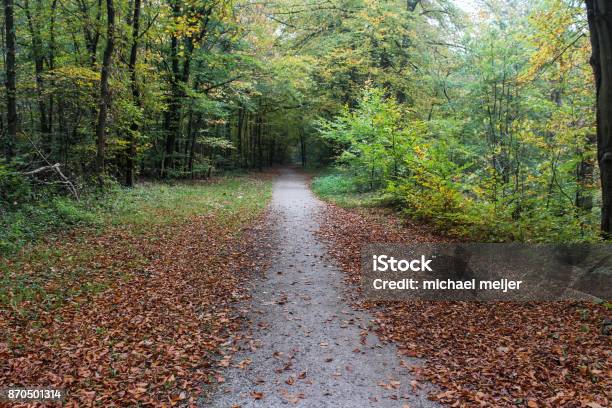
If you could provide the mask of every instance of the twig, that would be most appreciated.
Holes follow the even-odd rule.
[[[68,189],[78,202],[79,200],[79,196],[78,191],[73,183],[63,173],[60,168],[60,163],[51,164],[49,160],[46,157],[29,137],[30,136],[25,135],[25,136],[33,147],[37,153],[47,164],[47,166],[44,166],[29,172],[23,173],[25,175],[31,175],[39,173],[43,171],[50,170],[54,170],[57,175],[61,178],[62,182]]]

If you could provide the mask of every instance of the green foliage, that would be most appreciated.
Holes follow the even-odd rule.
[[[355,180],[345,174],[333,172],[328,174],[315,177],[312,182],[312,188],[315,193],[323,197],[327,197],[341,195],[346,195],[354,193],[357,191],[357,184]]]
[[[5,213],[0,221],[0,256],[9,256],[15,253],[25,245],[36,242],[41,236],[77,228],[91,228],[98,229],[108,225],[131,225],[136,231],[158,224],[183,222],[194,215],[211,212],[217,213],[220,220],[233,221],[227,218],[244,208],[246,215],[264,207],[269,199],[271,191],[269,182],[261,182],[245,177],[232,177],[214,183],[160,184],[145,184],[132,189],[123,188],[116,184],[101,193],[93,191],[84,195],[79,203],[70,198],[52,195],[32,203],[22,205]]]
[[[516,180],[500,178],[499,168],[491,168],[478,154],[487,144],[463,144],[456,122],[445,120],[424,122],[399,115],[396,101],[392,98],[385,98],[382,90],[365,89],[362,99],[353,111],[346,109],[332,121],[321,121],[320,128],[321,137],[341,148],[336,162],[345,170],[316,178],[313,183],[313,190],[321,196],[347,206],[371,204],[375,202],[394,203],[408,216],[428,221],[448,235],[482,241],[546,241],[563,242],[596,240],[596,234],[593,213],[581,213],[571,200],[555,200],[551,195],[550,174],[535,178],[535,170],[525,165],[524,172],[534,171],[534,176],[519,180],[529,186],[528,190],[516,187]],[[550,145],[535,145],[525,140],[525,148],[529,147],[533,154],[545,154]],[[374,197],[360,197],[360,191],[379,191]],[[575,188],[576,181],[562,179],[569,188]]]
[[[400,128],[401,114],[400,108],[394,99],[385,99],[381,90],[374,88],[366,88],[357,108],[351,111],[346,107],[335,120],[328,121],[322,120],[319,124],[320,135],[325,139],[332,142],[338,146],[344,147],[337,159],[338,163],[344,165],[353,170],[357,183],[358,188],[372,190],[386,186],[386,181],[399,177],[405,170],[402,161],[406,154],[410,150],[412,135],[416,128],[404,129]]]
[[[15,209],[7,211],[0,222],[0,255],[5,256],[12,254],[28,243],[34,241],[43,235],[79,226],[94,225],[97,220],[96,214],[86,203],[78,203],[69,198],[56,196],[51,196],[36,204],[24,204]]]
[[[0,211],[4,211],[7,209],[28,201],[32,196],[32,192],[31,187],[27,179],[19,173],[12,167],[6,164],[0,163]]]
[[[348,208],[359,207],[364,207],[387,206],[393,204],[393,197],[380,190],[374,191],[362,191],[359,185],[357,178],[344,168],[336,167],[321,172],[313,178],[311,186],[315,194],[323,199]]]
[[[93,209],[54,202],[65,192],[43,180],[44,188],[19,175],[49,163],[62,163],[62,170],[86,192],[94,189],[93,197],[113,188],[115,180],[130,185],[132,178],[199,179],[226,171],[263,167],[293,161],[311,169],[335,163],[342,171],[315,179],[314,188],[320,194],[349,204],[377,202],[377,196],[402,207],[409,215],[427,219],[449,233],[484,240],[593,240],[600,199],[595,153],[594,100],[587,25],[582,1],[555,0],[479,2],[479,12],[468,16],[451,0],[420,1],[411,11],[404,1],[344,0],[329,7],[295,0],[277,0],[260,4],[230,0],[201,3],[181,0],[148,4],[142,7],[135,65],[128,63],[133,44],[131,18],[117,18],[115,49],[110,73],[110,103],[104,144],[97,144],[96,129],[100,91],[100,59],[106,36],[106,10],[95,2],[68,0],[59,8],[45,0],[16,7],[17,78],[20,135],[14,139],[15,154],[0,165],[0,203],[4,215],[18,217],[23,205],[23,219],[59,219],[71,224],[88,223],[86,214]],[[120,16],[133,16],[134,1],[120,0],[115,3]],[[100,146],[105,146],[105,175],[96,174]],[[31,201],[48,203],[29,209]],[[45,215],[32,215],[42,208]]]

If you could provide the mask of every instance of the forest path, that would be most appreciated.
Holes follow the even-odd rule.
[[[269,226],[274,229],[274,247],[271,266],[265,275],[254,282],[252,302],[250,306],[248,331],[240,335],[239,350],[224,373],[226,380],[202,407],[283,407],[295,405],[301,407],[432,407],[437,405],[427,399],[426,390],[413,391],[410,382],[412,378],[407,368],[401,366],[394,345],[380,343],[377,337],[366,330],[373,316],[352,308],[341,293],[346,290],[341,271],[324,258],[327,248],[315,235],[320,223],[318,215],[323,205],[309,190],[306,177],[291,169],[285,169],[275,182],[272,205],[273,213]]]

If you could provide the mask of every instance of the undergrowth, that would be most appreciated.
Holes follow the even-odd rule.
[[[374,190],[369,190],[362,188],[353,176],[349,173],[340,169],[335,169],[327,169],[320,173],[312,180],[311,187],[315,194],[325,200],[329,201],[346,208],[383,206],[391,204],[389,195],[384,194],[380,189]]]
[[[364,185],[345,168],[329,168],[312,179],[312,190],[321,198],[346,208],[363,207],[392,207],[402,216],[426,222],[436,231],[445,235],[465,240],[487,242],[592,242],[598,239],[592,228],[585,226],[581,219],[568,214],[556,217],[548,213],[540,211],[525,211],[518,217],[512,212],[512,208],[501,203],[497,205],[474,200],[460,192],[445,188],[432,188],[405,183],[397,185],[389,183],[387,187],[379,187],[369,191],[364,191]]]
[[[151,224],[163,224],[180,221],[196,214],[213,212],[222,217],[236,214],[238,209],[245,207],[246,212],[264,206],[270,193],[269,184],[263,189],[255,187],[259,182],[245,176],[236,176],[211,181],[173,184],[155,183],[146,183],[130,189],[114,185],[103,193],[90,192],[82,195],[78,201],[70,197],[47,194],[28,195],[18,200],[4,201],[0,207],[0,257],[11,257],[18,253],[24,246],[36,243],[40,238],[51,237],[58,233],[80,228],[104,229],[107,225],[132,225],[136,231]]]
[[[184,224],[195,217],[208,217],[221,228],[237,231],[263,211],[271,196],[271,181],[246,176],[220,178],[212,181],[174,184],[147,183],[128,190],[116,186],[102,195],[90,194],[83,197],[79,202],[65,197],[56,197],[49,201],[27,204],[7,213],[0,226],[0,306],[19,310],[24,303],[35,302],[47,308],[57,307],[70,298],[83,298],[105,290],[112,280],[129,278],[131,274],[136,273],[147,263],[147,256],[140,251],[142,241],[164,240],[163,235],[181,229]],[[109,263],[108,267],[96,266]],[[85,269],[83,265],[95,265]]]

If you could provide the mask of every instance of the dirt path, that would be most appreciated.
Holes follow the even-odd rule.
[[[376,337],[366,331],[372,316],[351,308],[342,295],[344,287],[341,271],[322,258],[327,249],[315,236],[319,221],[317,215],[323,205],[311,194],[304,177],[292,170],[285,170],[274,184],[273,206],[278,222],[271,227],[276,229],[276,249],[272,265],[265,277],[254,283],[249,332],[243,334],[239,352],[233,357],[228,369],[223,374],[226,380],[210,401],[203,402],[203,406],[222,407],[280,407],[295,404],[302,407],[429,407],[436,406],[426,398],[426,391],[420,389],[416,395],[410,385],[411,378],[407,369],[401,366],[394,346],[380,343]]]

